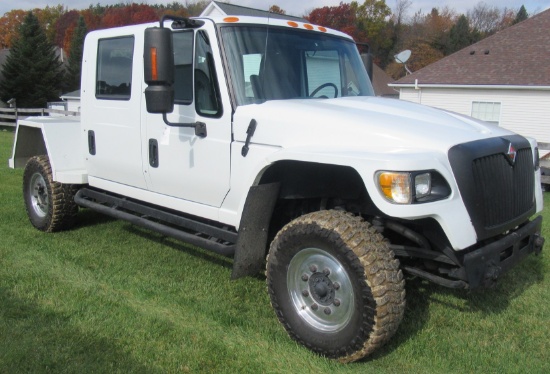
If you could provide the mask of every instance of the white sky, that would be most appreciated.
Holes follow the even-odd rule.
[[[277,5],[284,10],[290,15],[298,16],[302,16],[309,13],[312,9],[325,6],[337,6],[342,0],[224,0],[224,2],[265,10],[269,9],[270,5]],[[132,1],[126,0],[72,0],[68,1],[26,0],[0,0],[0,16],[13,9],[24,9],[43,8],[48,5],[52,6],[61,3],[70,9],[84,9],[91,5],[99,3],[105,5],[119,3],[129,3]],[[407,15],[412,16],[416,11],[420,10],[424,13],[428,13],[432,8],[437,7],[442,8],[446,5],[460,13],[464,13],[475,6],[480,0],[462,0],[458,1],[446,0],[412,0],[412,4]],[[487,5],[502,8],[506,7],[516,9],[524,5],[530,15],[541,11],[550,8],[550,0],[483,0]],[[138,0],[134,2],[140,3],[140,2],[152,4],[161,3],[170,3],[174,0]],[[393,9],[397,0],[386,0],[386,4]],[[352,1],[349,0],[343,0],[346,4]],[[364,3],[360,0],[357,0],[358,3]]]

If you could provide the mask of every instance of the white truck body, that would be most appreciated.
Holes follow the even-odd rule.
[[[283,187],[310,167],[315,170],[310,177],[328,195],[318,196],[316,191],[300,194],[299,185],[279,194],[279,200],[319,199],[321,208],[328,203],[332,209],[339,209],[340,200],[360,199],[356,213],[382,230],[391,230],[407,237],[402,247],[394,246],[395,251],[410,249],[410,241],[431,244],[424,247],[429,258],[438,250],[460,267],[446,271],[455,281],[407,268],[409,272],[451,287],[476,287],[499,272],[492,264],[479,265],[481,270],[470,271],[472,259],[484,250],[480,243],[489,239],[499,243],[510,231],[529,226],[522,235],[529,243],[526,250],[540,251],[544,240],[539,236],[540,222],[525,226],[529,216],[542,210],[542,195],[535,140],[524,139],[502,128],[456,114],[397,100],[379,98],[369,95],[343,95],[344,90],[358,90],[352,83],[329,84],[321,97],[303,97],[242,102],[251,98],[256,71],[251,66],[260,62],[260,53],[251,53],[240,69],[252,69],[250,77],[239,83],[231,61],[234,50],[223,43],[231,39],[222,32],[222,28],[246,26],[302,35],[316,34],[348,43],[352,40],[345,34],[317,26],[281,20],[238,17],[199,20],[173,29],[176,38],[191,36],[192,47],[184,53],[174,47],[175,65],[194,64],[195,89],[187,101],[181,87],[176,87],[176,98],[173,111],[162,116],[148,111],[144,59],[147,55],[145,31],[156,24],[132,26],[91,32],[86,38],[83,59],[81,94],[81,116],[79,121],[57,118],[33,118],[19,122],[10,167],[23,167],[32,156],[48,154],[54,183],[86,186],[97,193],[111,194],[207,221],[241,235],[249,227],[247,205],[253,198],[252,189],[282,173],[288,165],[295,175],[277,181]],[[482,230],[477,222],[486,218],[473,217],[471,209],[477,209],[467,182],[461,182],[465,170],[460,160],[465,151],[480,148],[470,144],[485,144],[504,149],[502,158],[510,161],[513,169],[518,146],[530,159],[523,163],[531,166],[528,189],[528,207],[518,212],[522,221],[488,224]],[[378,176],[381,171],[410,172],[411,178],[422,172],[438,180],[444,191],[442,197],[425,202],[395,203],[382,193]],[[197,76],[202,68],[214,73],[209,82],[216,82],[217,109],[200,110]],[[334,188],[326,171],[337,169],[350,176],[359,175],[362,195],[338,199],[335,193],[347,184],[337,180]],[[422,231],[429,239],[419,239],[407,226],[419,226],[428,221],[437,223],[440,229]],[[132,64],[101,64],[110,47]],[[173,124],[205,123],[207,136],[198,135],[194,128],[173,125]],[[330,59],[329,54],[321,57],[305,52],[306,64]],[[416,255],[413,249],[403,256],[403,261]],[[263,258],[265,247],[253,250]],[[116,79],[131,71],[127,81]],[[237,243],[236,262],[243,245]],[[132,50],[118,46],[128,41]],[[238,94],[239,84],[248,85]],[[394,220],[393,225],[376,224]],[[203,58],[201,49],[210,50]],[[126,69],[120,73],[107,70]],[[262,207],[254,213],[261,216]]]

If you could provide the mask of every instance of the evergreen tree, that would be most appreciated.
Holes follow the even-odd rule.
[[[56,54],[54,46],[49,42],[44,31],[40,26],[36,16],[29,12],[20,27],[18,35],[3,66],[3,80],[0,84],[0,97],[5,101],[11,98],[16,98],[18,107],[36,108],[45,107],[48,101],[59,100],[60,88],[63,78],[62,64]]]
[[[73,91],[80,88],[83,47],[85,37],[87,32],[87,28],[83,17],[80,16],[71,40],[68,64],[66,86],[68,91]]]
[[[464,14],[458,18],[456,23],[451,27],[450,31],[449,40],[450,38],[449,46],[449,50],[447,54],[451,54],[457,51],[470,45],[472,40],[468,20]]]
[[[513,22],[512,25],[514,25],[520,22],[526,20],[529,16],[523,4],[516,15],[516,17]]]

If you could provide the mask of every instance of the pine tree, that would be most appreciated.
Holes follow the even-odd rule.
[[[70,51],[68,60],[68,64],[66,86],[68,91],[73,91],[80,88],[81,74],[81,67],[82,61],[84,40],[87,32],[87,28],[83,17],[80,16],[75,30],[72,37],[70,47]]]
[[[516,17],[513,22],[512,25],[514,25],[520,22],[526,20],[529,16],[523,4],[516,15]]]
[[[457,51],[470,45],[472,41],[471,32],[470,34],[469,24],[468,20],[465,15],[461,15],[458,19],[456,23],[451,27],[450,32],[449,38],[450,38],[449,50],[447,54],[451,54]]]
[[[0,97],[5,101],[15,97],[18,107],[35,108],[45,107],[48,101],[58,101],[63,77],[62,63],[57,56],[53,46],[48,40],[44,31],[40,26],[37,17],[30,11],[20,26],[18,35],[3,66],[3,80],[0,84]]]

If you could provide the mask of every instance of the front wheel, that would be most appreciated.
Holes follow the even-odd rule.
[[[383,237],[361,219],[340,211],[319,211],[300,217],[286,225],[276,236],[269,251],[267,267],[267,282],[272,304],[280,321],[292,338],[317,353],[346,362],[355,361],[373,352],[387,342],[395,332],[403,316],[405,303],[404,282],[399,264]]]
[[[69,228],[74,223],[78,208],[74,200],[76,189],[74,185],[64,184],[53,181],[52,172],[48,156],[43,155],[30,158],[26,165],[23,177],[23,193],[28,217],[34,227],[42,231],[49,232],[57,231]]]

